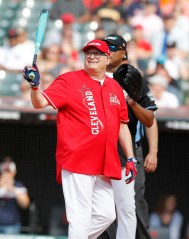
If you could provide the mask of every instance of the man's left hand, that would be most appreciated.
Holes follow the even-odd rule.
[[[149,152],[146,157],[144,162],[144,166],[145,172],[149,173],[150,172],[154,172],[156,170],[158,161],[157,157],[157,153],[155,153]]]
[[[138,69],[133,66],[129,64],[121,64],[123,65],[119,66],[117,70],[113,73],[113,77],[127,93],[134,101],[138,101],[140,100],[142,96],[143,84],[143,78],[141,74]]]

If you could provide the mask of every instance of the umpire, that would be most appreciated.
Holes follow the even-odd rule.
[[[157,152],[155,158],[155,160],[149,157],[149,161],[144,160],[141,144],[141,140],[144,135],[144,126],[148,127],[147,140],[150,138],[149,147],[149,151],[151,146],[157,146],[157,126],[153,111],[157,110],[157,107],[154,101],[154,99],[146,83],[143,79],[139,71],[130,64],[124,64],[127,59],[126,42],[120,35],[115,34],[111,34],[104,39],[108,45],[111,53],[110,56],[110,63],[107,67],[107,72],[109,76],[114,78],[122,87],[126,91],[127,102],[129,110],[129,119],[130,117],[129,128],[131,133],[136,156],[138,174],[135,180],[135,186],[134,182],[128,185],[125,180],[125,174],[122,175],[122,180],[113,183],[114,194],[117,212],[117,218],[118,222],[117,233],[115,232],[116,228],[115,224],[112,224],[100,238],[123,239],[135,239],[133,238],[142,239],[150,239],[150,235],[148,231],[148,206],[144,197],[145,187],[145,173],[146,167],[148,172],[156,170],[157,164]],[[126,158],[120,146],[118,144],[118,150],[122,166],[124,166]],[[136,214],[135,211],[135,204],[136,206]],[[136,221],[136,215],[137,217],[137,224]],[[137,231],[136,228],[136,223],[137,225]]]

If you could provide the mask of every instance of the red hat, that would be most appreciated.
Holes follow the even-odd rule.
[[[7,33],[8,38],[13,38],[18,36],[17,32],[15,28],[10,28]]]
[[[71,13],[65,13],[61,15],[61,20],[65,23],[73,23],[75,19],[73,14]]]
[[[106,42],[101,40],[96,39],[94,40],[93,40],[87,43],[85,47],[83,47],[82,51],[84,52],[91,48],[95,48],[108,55],[109,57],[110,55],[110,51],[108,46]]]
[[[133,29],[139,30],[143,30],[143,26],[138,24],[139,25],[135,25],[134,24]]]

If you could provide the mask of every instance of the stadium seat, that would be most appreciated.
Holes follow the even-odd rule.
[[[182,104],[189,105],[189,81],[184,80],[180,82],[180,86],[182,94]]]
[[[155,228],[151,228],[150,231],[150,232],[152,239],[170,239],[169,230],[169,229],[165,227],[166,228],[157,228],[159,229]]]
[[[6,37],[6,33],[9,28],[11,28],[15,18],[18,10],[20,6],[20,2],[22,1],[15,1],[11,0],[9,1],[3,0],[1,1],[0,2],[0,45],[3,45],[4,39]]]
[[[5,96],[20,96],[21,93],[20,88],[20,83],[22,79],[22,74],[8,73],[6,71],[6,74],[4,78],[2,79],[0,79],[0,95]]]

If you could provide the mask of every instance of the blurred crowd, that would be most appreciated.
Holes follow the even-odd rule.
[[[0,233],[3,234],[16,234],[21,232],[22,220],[21,221],[20,209],[26,209],[29,207],[30,201],[29,195],[27,189],[22,182],[21,182],[16,179],[17,170],[16,165],[11,156],[5,156],[1,162],[0,163]]]
[[[53,5],[49,10],[49,17],[48,24],[52,26],[46,31],[45,36],[37,62],[41,77],[41,82],[40,86],[41,90],[46,89],[58,75],[65,72],[82,68],[83,57],[82,46],[87,42],[95,38],[104,39],[106,35],[113,33],[119,34],[123,36],[127,43],[128,62],[136,67],[140,70],[148,84],[159,108],[167,107],[176,108],[182,105],[189,105],[189,0],[68,0],[48,0]],[[6,78],[6,74],[10,74],[14,78],[16,74],[21,74],[25,65],[31,65],[34,52],[34,39],[31,38],[29,32],[29,26],[19,26],[7,29],[7,34],[0,48],[0,85]],[[20,85],[19,94],[18,98],[30,104],[30,86],[27,81],[21,80]],[[155,223],[160,224],[158,214],[151,214],[151,224]],[[189,228],[186,235],[189,239]],[[47,0],[40,1],[43,3]]]
[[[41,74],[41,90],[45,89],[59,74],[71,70],[76,70],[82,68],[82,59],[83,55],[81,49],[84,43],[95,38],[103,39],[107,34],[116,33],[122,35],[127,42],[128,62],[140,70],[149,84],[154,97],[159,108],[164,107],[168,107],[175,108],[181,105],[189,105],[189,99],[188,91],[189,85],[189,0],[92,0],[77,0],[73,1],[61,0],[48,0],[53,3],[49,11],[49,21],[53,27],[49,28],[46,32],[45,37],[37,63]],[[29,37],[27,27],[8,28],[6,37],[0,49],[0,71],[15,73],[21,73],[24,65],[31,65],[34,51],[34,40]],[[20,82],[20,95],[25,101],[29,100],[30,88],[28,84],[24,80]]]

